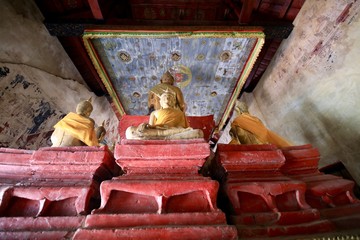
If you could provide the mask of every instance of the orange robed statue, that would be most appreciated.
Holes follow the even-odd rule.
[[[175,95],[175,100],[176,100],[173,107],[176,108],[180,109],[181,111],[185,112],[186,108],[186,105],[183,96],[182,92],[179,87],[174,86],[174,77],[170,74],[169,70],[162,75],[162,76],[160,80],[160,83],[151,88],[148,94],[148,101],[149,113],[153,112],[152,111],[161,109],[160,98],[161,94],[165,91],[168,90],[172,91]]]
[[[265,127],[261,120],[254,116],[250,115],[247,105],[243,102],[238,101],[236,102],[235,111],[239,115],[235,118],[231,124],[230,135],[232,138],[230,144],[273,144],[280,148],[289,146],[293,145],[280,136]]]
[[[129,139],[180,139],[203,138],[203,132],[199,129],[194,129],[190,127],[188,123],[184,112],[179,109],[175,108],[175,104],[176,100],[175,93],[168,89],[160,96],[161,109],[152,112],[149,119],[149,123],[143,123],[138,126],[130,126],[126,131],[126,138]]]
[[[90,116],[93,109],[90,99],[79,103],[76,109],[76,113],[70,112],[54,126],[55,129],[51,137],[51,140],[53,144],[52,147],[78,146],[97,146],[99,145],[97,137],[95,131],[95,125],[94,121]]]

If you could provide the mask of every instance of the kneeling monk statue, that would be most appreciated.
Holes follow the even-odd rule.
[[[97,146],[99,145],[94,126],[95,126],[94,120],[90,117],[93,107],[90,100],[86,100],[79,103],[76,109],[76,113],[70,112],[54,126],[55,129],[52,135],[51,134],[52,147],[83,146]]]
[[[161,109],[152,112],[149,119],[149,123],[143,123],[136,127],[131,125],[126,131],[126,138],[129,139],[182,139],[203,138],[203,132],[199,129],[194,129],[190,127],[188,123],[184,112],[179,109],[175,107],[176,101],[175,93],[174,93],[168,89],[160,96],[160,101]]]
[[[236,102],[235,111],[237,116],[231,124],[230,135],[232,138],[230,144],[273,144],[280,148],[289,146],[293,145],[286,140],[280,136],[265,127],[261,120],[254,116],[249,113],[247,105],[243,102],[238,101]]]

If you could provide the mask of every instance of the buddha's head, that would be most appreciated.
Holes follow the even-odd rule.
[[[237,101],[236,100],[235,111],[239,116],[242,113],[249,113],[247,104],[245,102]]]
[[[164,83],[172,85],[174,84],[174,78],[170,73],[168,70],[167,72],[165,72],[162,76],[160,80],[161,83]]]
[[[80,115],[85,117],[89,117],[92,111],[93,111],[93,107],[91,103],[91,98],[88,100],[82,101],[77,105],[76,109],[76,113]]]

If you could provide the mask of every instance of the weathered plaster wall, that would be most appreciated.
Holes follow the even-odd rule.
[[[35,149],[51,145],[49,138],[53,130],[52,126],[67,113],[75,110],[77,103],[90,97],[93,99],[94,110],[91,116],[98,125],[105,121],[105,126],[108,131],[106,139],[110,146],[117,141],[117,131],[118,121],[108,101],[103,97],[97,97],[88,89],[77,70],[69,58],[56,37],[50,36],[47,30],[42,23],[42,17],[33,1],[23,0],[0,0],[0,107],[1,111],[0,118],[0,147]]]
[[[360,59],[360,1],[337,1],[307,0],[294,22],[295,27],[290,37],[283,42],[275,57],[253,93],[246,95],[242,98],[250,104],[250,111],[264,120],[268,127],[296,144],[311,143],[320,150],[322,156],[320,167],[338,161],[342,161],[357,182],[360,183],[360,71],[359,63]]]

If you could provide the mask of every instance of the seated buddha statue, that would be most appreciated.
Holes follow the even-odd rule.
[[[57,147],[80,146],[97,146],[99,145],[97,137],[94,128],[95,124],[94,120],[90,117],[93,107],[90,100],[86,100],[79,103],[76,108],[76,113],[70,112],[54,126],[55,130],[51,136],[52,147]]]
[[[166,71],[162,76],[160,80],[160,83],[151,88],[148,94],[148,103],[149,113],[150,113],[155,110],[159,110],[161,107],[160,101],[160,97],[163,92],[168,89],[172,91],[175,95],[175,103],[174,107],[179,109],[184,112],[185,112],[186,108],[186,104],[185,104],[182,92],[178,87],[174,86],[174,78],[169,71]]]
[[[273,144],[280,148],[290,146],[293,145],[285,139],[268,129],[266,127],[259,118],[254,116],[249,113],[247,105],[243,102],[237,101],[234,109],[237,116],[231,124],[230,135],[232,139],[230,144]]]
[[[176,102],[176,98],[175,93],[168,89],[160,95],[160,102],[161,108],[151,113],[148,123],[143,123],[138,126],[130,126],[126,131],[126,138],[129,139],[180,139],[203,138],[203,132],[199,129],[194,129],[190,127],[188,123],[184,112],[179,109],[175,107]]]

